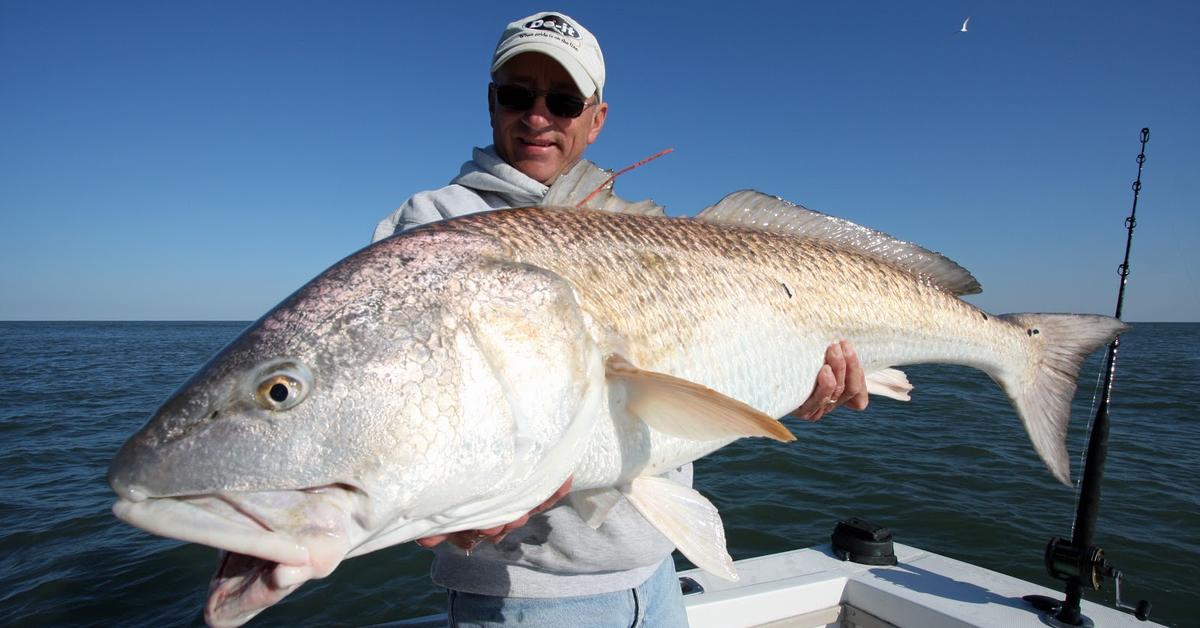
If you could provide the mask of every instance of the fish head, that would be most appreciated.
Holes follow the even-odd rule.
[[[603,366],[569,285],[552,272],[511,261],[486,237],[434,230],[385,240],[345,259],[309,283],[247,329],[176,391],[120,450],[109,468],[108,481],[118,496],[113,513],[126,522],[164,536],[210,545],[226,551],[212,587],[205,617],[213,624],[239,625],[309,579],[327,576],[344,558],[424,536],[509,523],[533,508],[565,481],[594,424],[603,388]]]

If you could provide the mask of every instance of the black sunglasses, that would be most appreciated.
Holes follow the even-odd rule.
[[[577,118],[582,114],[583,110],[595,103],[587,104],[584,99],[577,95],[568,93],[534,90],[524,86],[515,84],[497,85],[493,84],[497,103],[501,106],[512,111],[523,112],[531,109],[539,95],[544,95],[548,111],[555,116],[563,118]]]

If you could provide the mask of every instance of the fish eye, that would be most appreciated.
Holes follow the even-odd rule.
[[[306,388],[299,379],[283,373],[276,373],[261,380],[256,391],[256,398],[259,404],[266,409],[280,411],[289,409],[300,403],[306,395]]]

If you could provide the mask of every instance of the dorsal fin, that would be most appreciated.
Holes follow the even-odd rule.
[[[752,190],[741,190],[727,196],[715,205],[707,208],[696,216],[696,220],[714,224],[744,227],[795,236],[818,241],[866,255],[906,271],[928,278],[941,288],[957,296],[980,293],[981,288],[977,280],[965,269],[949,258],[909,242],[899,240],[887,234]]]
[[[605,184],[606,180],[612,175],[612,171],[602,169],[587,160],[580,160],[575,166],[558,177],[548,191],[540,206],[574,207],[603,185],[603,189],[588,201],[587,208],[620,213],[643,215],[665,216],[664,208],[649,199],[637,202],[631,202],[621,198],[615,194],[611,183]]]

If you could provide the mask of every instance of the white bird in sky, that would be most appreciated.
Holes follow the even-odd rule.
[[[968,32],[968,24],[970,17],[971,16],[967,16],[967,17],[964,21],[960,30],[960,32]]]

